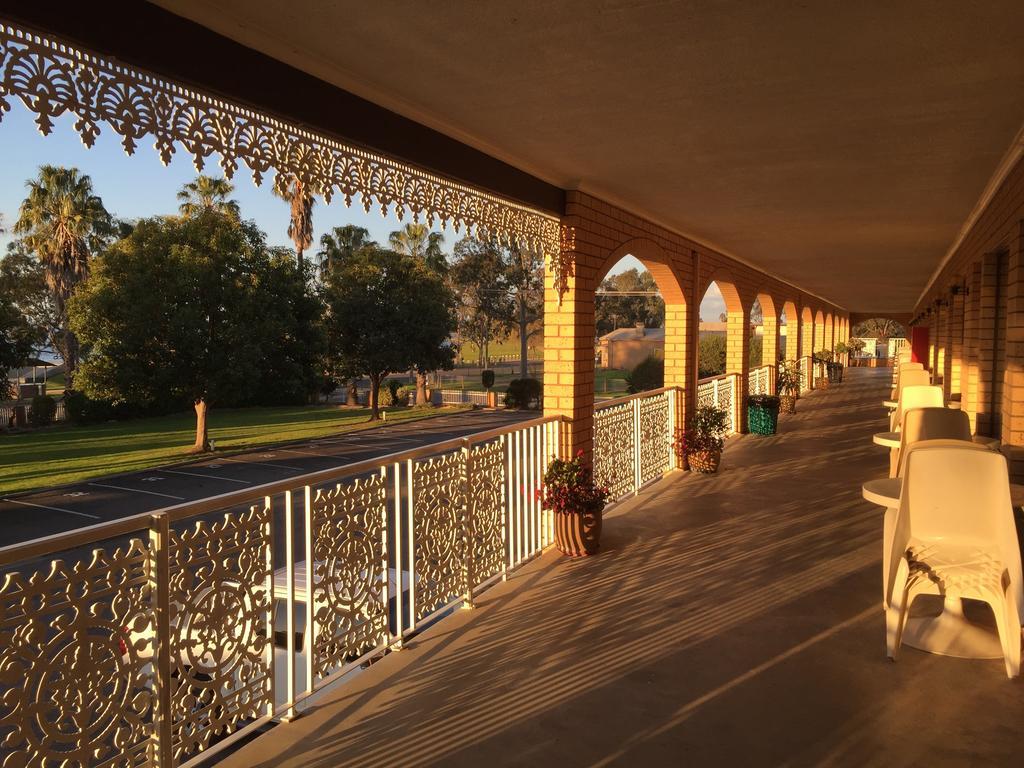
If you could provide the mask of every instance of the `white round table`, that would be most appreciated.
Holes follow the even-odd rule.
[[[984,659],[1002,658],[1003,654],[998,634],[994,627],[982,626],[974,623],[965,616],[961,598],[944,598],[942,612],[935,616],[909,617],[903,635],[903,644],[931,653],[963,658]],[[883,478],[865,482],[862,486],[862,495],[865,500],[889,509],[898,508],[902,478]],[[1011,504],[1015,507],[1024,506],[1024,485],[1010,483]]]
[[[874,434],[872,438],[872,442],[877,445],[890,448],[898,448],[900,445],[900,432],[884,432]]]
[[[898,407],[898,402],[894,400],[885,400],[882,405],[888,409],[892,410]]]

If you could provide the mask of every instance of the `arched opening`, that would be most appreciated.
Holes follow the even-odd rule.
[[[600,272],[594,297],[596,344],[595,398],[599,400],[666,386],[686,386],[686,302],[681,281],[665,252],[656,243],[637,239],[622,245],[609,256]]]
[[[850,357],[850,364],[855,366],[872,365],[890,365],[900,348],[908,343],[906,328],[900,323],[887,317],[873,317],[861,321],[852,327],[847,344]]]
[[[751,331],[749,365],[751,369],[766,365],[774,365],[778,362],[779,348],[779,322],[774,301],[769,294],[760,291],[755,298],[751,306],[749,322]]]
[[[698,362],[698,375],[700,379],[731,373],[742,373],[743,342],[736,342],[740,338],[749,336],[748,320],[734,284],[719,277],[710,281],[701,297],[700,311]]]
[[[780,316],[780,347],[782,355],[787,360],[795,360],[800,357],[800,317],[794,301],[784,301],[782,312]],[[781,340],[784,336],[784,345]]]
[[[822,351],[825,345],[824,336],[824,313],[820,309],[814,314],[813,342],[812,354]]]
[[[825,315],[824,328],[824,335],[822,349],[829,352],[833,352],[835,345],[835,335],[834,318],[831,312]]]

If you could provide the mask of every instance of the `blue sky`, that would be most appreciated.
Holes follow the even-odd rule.
[[[16,218],[18,208],[26,193],[25,181],[36,176],[39,166],[45,164],[75,166],[92,178],[94,190],[102,199],[107,210],[121,218],[129,219],[176,212],[178,203],[175,197],[179,189],[196,176],[191,157],[183,149],[177,152],[168,167],[164,167],[148,141],[144,139],[132,157],[126,156],[114,131],[105,127],[92,149],[85,148],[73,128],[74,117],[67,115],[58,120],[50,137],[39,135],[32,116],[15,98],[11,108],[0,120],[0,211],[8,231]],[[272,196],[269,182],[257,188],[244,165],[235,173],[233,198],[237,200],[246,219],[254,219],[267,234],[269,244],[291,246],[286,234],[289,211],[287,203]],[[386,243],[389,233],[403,225],[393,213],[384,218],[376,207],[366,214],[357,199],[349,209],[340,198],[327,206],[320,199],[314,213],[314,243],[332,227],[350,224],[366,227],[375,240]],[[701,316],[706,320],[717,320],[725,305],[713,284],[701,306]],[[613,268],[613,273],[634,267],[643,269],[642,263],[628,255]],[[449,252],[461,234],[437,228],[445,234],[445,247]],[[203,172],[216,176],[221,174],[216,158],[209,158]],[[12,237],[0,234],[0,255]]]

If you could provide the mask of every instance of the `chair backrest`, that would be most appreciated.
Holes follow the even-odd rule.
[[[912,408],[904,413],[901,434],[901,442],[899,451],[897,477],[902,477],[908,452],[913,446],[923,441],[965,441],[973,446],[969,417],[965,412],[941,407]]]
[[[893,398],[898,400],[901,389],[906,386],[913,386],[931,384],[930,373],[922,369],[912,369],[903,372],[895,381]]]
[[[998,557],[1009,574],[1014,596],[1019,609],[1024,609],[1020,552],[1013,515],[1006,458],[1000,453],[957,441],[925,441],[917,444],[908,452],[894,539],[894,551],[904,552],[911,538],[927,542],[937,542],[981,548]]]
[[[944,407],[944,396],[942,387],[927,385],[909,385],[901,387],[897,407],[893,414],[893,419],[890,425],[892,431],[900,431],[902,427],[904,414],[910,410],[919,408]]]

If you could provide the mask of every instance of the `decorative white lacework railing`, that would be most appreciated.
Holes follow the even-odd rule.
[[[799,363],[800,385],[800,393],[802,394],[811,390],[813,385],[812,374],[812,358],[809,356],[800,357]]]
[[[775,377],[775,367],[767,364],[750,370],[748,376],[748,394],[753,395],[771,395],[775,393],[774,379]]]
[[[825,362],[818,360],[813,360],[813,381],[817,382],[818,381],[827,378],[827,368]]]
[[[547,462],[559,452],[561,421],[550,417],[86,528],[0,549],[0,765],[181,766],[199,761],[273,719],[293,714],[300,703],[457,606],[471,604],[476,594],[552,543],[552,521],[536,496]],[[646,399],[641,418],[658,437],[644,438],[645,476],[665,462],[667,395]]]
[[[594,477],[597,482],[611,488],[611,500],[618,500],[631,493],[637,493],[642,487],[676,466],[672,446],[675,429],[676,400],[681,394],[677,388],[671,387],[646,392],[605,402],[596,406],[594,416]]]
[[[737,397],[738,391],[737,382],[739,377],[735,374],[726,374],[718,376],[698,380],[697,397],[697,407],[709,405],[726,410],[727,415],[729,434],[736,432]]]

